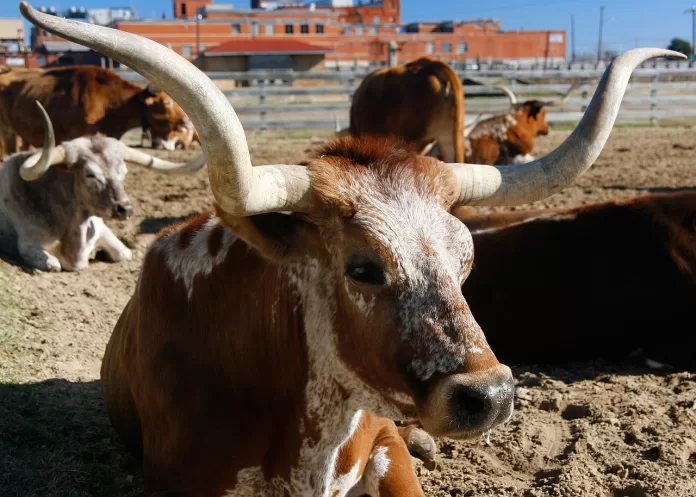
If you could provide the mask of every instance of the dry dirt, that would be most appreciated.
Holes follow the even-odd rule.
[[[147,170],[132,169],[126,185],[138,211],[128,222],[108,222],[135,252],[132,263],[116,264],[97,261],[81,273],[30,274],[22,270],[10,253],[0,260],[0,496],[139,496],[142,481],[135,462],[124,451],[106,419],[99,388],[99,368],[105,344],[118,317],[133,290],[144,252],[161,227],[206,209],[211,199],[205,170],[188,177],[166,177]],[[482,440],[463,442],[441,440],[438,469],[430,471],[415,463],[427,495],[435,497],[462,496],[526,496],[686,497],[696,495],[696,374],[685,372],[658,374],[631,366],[594,362],[543,370],[534,365],[516,366],[517,409],[512,421],[492,433],[489,446]],[[696,145],[696,133],[690,128],[616,129],[596,165],[573,186],[539,204],[543,207],[564,207],[684,187],[696,187],[696,171],[692,159]],[[255,163],[279,163],[299,160],[312,140],[310,132],[292,135],[250,135],[252,153]],[[539,142],[539,153],[548,152],[569,134],[557,131]]]

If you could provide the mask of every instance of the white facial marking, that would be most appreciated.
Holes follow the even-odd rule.
[[[201,275],[209,275],[215,267],[224,261],[230,248],[237,238],[230,228],[223,228],[222,242],[219,250],[214,256],[209,253],[208,242],[211,230],[220,224],[220,219],[212,215],[191,238],[187,246],[183,248],[180,245],[180,238],[183,234],[181,230],[175,230],[155,242],[150,249],[162,252],[165,256],[165,260],[168,268],[176,280],[184,283],[190,300],[193,293],[193,283],[196,276]]]

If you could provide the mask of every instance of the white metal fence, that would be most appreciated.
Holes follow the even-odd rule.
[[[211,79],[219,81],[224,93],[232,100],[244,126],[251,129],[304,128],[316,129],[334,128],[337,120],[345,128],[349,123],[350,98],[366,73],[342,72],[303,73],[288,71],[251,71],[240,72],[208,73]],[[617,121],[627,123],[656,123],[662,120],[676,121],[696,117],[696,69],[687,63],[665,62],[673,67],[654,67],[649,63],[635,70],[621,107]],[[548,122],[578,122],[596,89],[596,80],[603,74],[603,68],[543,71],[543,77],[533,75],[533,71],[483,71],[475,73],[478,80],[507,81],[506,86],[514,91],[520,100],[535,98],[549,100],[566,93],[571,87],[570,83],[524,84],[522,75],[531,78],[574,81],[577,86],[564,106],[548,108],[547,117]],[[479,85],[465,85],[467,122],[471,122],[479,115],[490,115],[508,110],[508,98],[493,85],[484,83]],[[294,86],[298,80],[319,80],[327,82],[325,86]],[[127,80],[144,82],[143,78],[133,72],[120,72]],[[244,82],[247,86],[228,88],[224,81]],[[458,72],[462,78],[469,78],[473,75],[468,72]],[[683,81],[660,81],[676,77]]]

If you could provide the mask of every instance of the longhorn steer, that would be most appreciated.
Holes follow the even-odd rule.
[[[422,147],[434,140],[438,143],[446,162],[464,162],[464,127],[465,115],[463,87],[458,76],[448,64],[427,58],[421,58],[406,64],[390,68],[379,69],[369,74],[362,82],[354,94],[350,111],[350,133],[356,136],[367,134],[393,134]]]
[[[54,126],[58,143],[98,132],[118,139],[128,130],[138,127],[149,129],[155,147],[174,149],[179,143],[184,149],[190,145],[194,137],[193,125],[180,107],[165,92],[153,89],[152,85],[144,89],[121,78],[110,70],[90,66],[74,66],[48,69],[8,69],[0,73],[0,126],[5,130],[3,134],[11,133],[21,138],[25,146],[40,147],[43,142],[43,123],[35,111],[35,101],[39,101],[48,112]],[[5,153],[18,152],[11,139],[9,148],[7,142]]]
[[[43,107],[39,104],[45,128],[44,150],[36,153],[19,153],[8,158],[0,169],[0,234],[4,238],[15,239],[20,256],[28,266],[45,271],[80,270],[87,266],[90,255],[95,249],[103,248],[113,261],[131,260],[131,252],[111,231],[104,223],[100,216],[111,215],[117,218],[127,218],[134,210],[122,186],[127,172],[126,162],[171,172],[195,171],[204,164],[202,156],[188,164],[175,164],[163,161],[127,147],[121,141],[99,135],[74,139],[56,147],[52,124]]]
[[[476,253],[475,268],[462,289],[467,301],[497,354],[509,362],[553,364],[600,358],[617,361],[637,349],[643,349],[650,358],[682,368],[696,369],[693,353],[696,341],[693,331],[694,307],[696,300],[696,192],[647,196],[568,209],[514,212],[478,215],[463,211],[454,212],[472,231]]]
[[[378,430],[364,436],[357,450],[345,450],[370,420],[362,410],[389,417],[416,416],[431,434],[459,437],[475,436],[510,418],[514,392],[511,371],[496,360],[460,291],[474,261],[471,233],[448,211],[473,201],[482,205],[526,203],[552,194],[589,168],[607,139],[632,68],[648,58],[676,53],[657,49],[636,50],[614,59],[576,133],[555,153],[532,163],[511,168],[445,163],[410,152],[401,142],[386,138],[342,137],[311,153],[305,165],[271,165],[252,167],[243,130],[225,95],[197,68],[159,44],[130,34],[38,13],[23,2],[21,12],[39,27],[102,52],[153,78],[180,102],[200,133],[217,210],[164,232],[146,254],[137,288],[117,324],[106,351],[102,371],[103,394],[113,425],[131,448],[143,457],[146,490],[160,495],[221,496],[347,496],[371,487],[369,495],[423,496],[408,464],[365,465],[379,454],[393,461],[408,459],[403,444],[382,450]],[[366,484],[375,477],[378,491]]]

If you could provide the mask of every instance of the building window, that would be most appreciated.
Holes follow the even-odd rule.
[[[241,32],[241,25],[239,24],[232,24],[232,33],[235,34],[240,34]]]
[[[294,32],[294,26],[291,24],[286,24],[285,27],[285,34],[293,34]]]
[[[324,25],[320,24],[317,24],[316,27],[316,33],[319,34],[323,34],[324,32]]]
[[[434,52],[434,43],[432,42],[427,42],[426,45],[426,54],[433,54]]]
[[[441,52],[444,53],[451,53],[452,51],[452,44],[450,43],[442,43],[441,46]]]
[[[374,16],[373,19],[373,24],[380,24],[380,17],[378,16]]]
[[[200,44],[199,51],[199,53],[203,52],[207,49],[207,45],[205,44]]]
[[[371,27],[369,28],[369,32],[371,35],[375,35],[376,33],[377,32],[375,27]]]
[[[364,32],[364,27],[361,25],[357,26],[356,25],[355,32],[358,35],[362,35]]]
[[[260,34],[260,27],[258,23],[252,23],[252,34],[256,36]]]
[[[555,34],[550,34],[549,37],[549,42],[552,43],[563,43],[564,39],[563,34],[559,34],[557,33]]]
[[[272,24],[265,24],[264,27],[264,31],[266,35],[273,35],[274,33],[274,25]]]
[[[184,57],[190,57],[192,53],[191,46],[189,45],[182,45],[181,50],[181,55]]]
[[[344,30],[344,34],[349,35],[353,32],[352,31],[350,27],[345,27]]]
[[[457,44],[457,53],[467,53],[468,51],[468,43],[464,42],[460,42],[458,43]]]
[[[181,14],[182,16],[186,16],[187,14],[187,5],[186,3],[182,3],[181,6]]]
[[[309,27],[307,24],[303,24],[300,26],[301,30],[301,34],[309,34]]]

